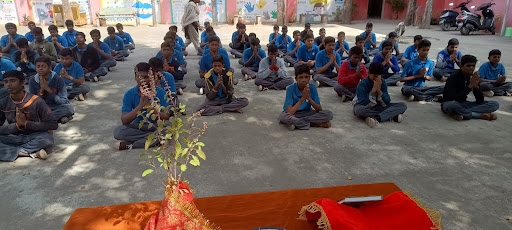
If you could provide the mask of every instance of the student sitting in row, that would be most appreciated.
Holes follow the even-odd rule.
[[[27,27],[29,31],[23,36],[30,42],[33,42],[35,39],[34,35],[32,31],[32,29],[36,27],[36,26],[35,22],[31,21],[30,21],[27,23]]]
[[[249,42],[245,43],[244,50],[244,51],[251,48],[251,44],[250,43],[251,39],[253,39],[257,38],[256,34],[254,33],[249,33],[248,38],[249,36]],[[244,62],[243,57],[239,59],[239,64],[243,66],[244,64]],[[220,47],[223,47],[221,46],[223,45],[219,44]],[[259,48],[261,48],[261,45],[259,45]]]
[[[93,48],[96,50],[99,55],[100,68],[106,68],[109,70],[117,65],[117,62],[112,55],[110,47],[105,43],[100,40],[101,38],[100,30],[94,29],[89,32],[93,41],[87,45],[89,46],[87,47]]]
[[[335,51],[339,54],[341,59],[344,60],[348,58],[350,48],[349,44],[345,41],[345,32],[342,31],[338,33],[338,40],[335,44]],[[345,57],[344,58],[345,53],[347,56]]]
[[[4,58],[8,60],[11,60],[11,58],[15,51],[19,50],[18,49],[16,42],[20,39],[25,37],[23,35],[17,34],[17,27],[15,24],[11,23],[5,23],[5,28],[7,32],[7,34],[2,36],[0,40],[0,48]]]
[[[24,90],[25,84],[25,78],[22,72],[14,70],[5,72],[3,79],[5,87],[9,89],[9,95],[0,99],[0,161],[6,161],[11,162],[15,160],[19,157],[30,157],[44,160],[47,159],[47,154],[52,151],[54,144],[54,140],[52,130],[58,129],[58,124],[43,99]]]
[[[298,65],[298,61],[297,54],[298,49],[304,44],[300,39],[300,31],[296,30],[293,32],[293,36],[294,40],[287,46],[287,53],[285,57],[284,55],[284,61],[290,65],[291,66],[293,66]]]
[[[239,28],[242,23],[237,23],[236,25],[236,29],[232,34],[231,39],[231,43],[230,41],[229,46],[232,50],[233,48],[233,44],[236,38],[238,37],[239,33]]]
[[[267,57],[266,56],[265,52],[260,48],[260,40],[257,38],[251,38],[250,41],[251,47],[245,50],[243,56],[243,66],[245,66],[241,69],[242,75],[246,81],[251,79],[255,79],[258,75],[258,69],[263,58]]]
[[[305,44],[301,46],[298,50],[296,55],[298,60],[298,64],[296,65],[304,65],[309,66],[311,70],[310,73],[313,74],[316,61],[316,55],[319,51],[318,47],[314,44],[314,41],[313,34],[307,34],[305,38]]]
[[[183,93],[183,89],[185,89],[187,85],[186,85],[184,81],[184,77],[185,73],[182,71],[178,61],[173,55],[174,50],[170,44],[165,42],[161,44],[161,51],[162,57],[156,57],[162,59],[163,63],[163,69],[164,71],[169,73],[173,76],[177,90],[176,91],[178,95],[182,95]]]
[[[124,44],[124,48],[127,50],[131,50],[130,51],[135,49],[135,45],[134,41],[129,33],[124,32],[124,29],[122,24],[121,23],[117,23],[116,26],[118,33],[115,34],[122,39]]]
[[[372,32],[373,28],[373,23],[369,22],[366,24],[365,31],[360,34],[359,36],[361,36],[364,40],[364,47],[370,54],[377,53],[377,51],[372,52],[377,46],[377,42],[375,33]]]
[[[478,72],[480,76],[480,82],[479,86],[484,95],[488,97],[497,96],[510,96],[512,93],[512,82],[506,82],[506,76],[505,69],[504,65],[500,63],[501,54],[501,50],[494,49],[489,52],[488,58],[489,62],[484,63],[480,67]]]
[[[437,56],[437,60],[433,74],[435,78],[443,82],[445,82],[450,75],[455,72],[455,64],[460,67],[460,60],[463,54],[458,50],[459,44],[459,40],[453,38],[448,41],[448,46],[443,50],[439,52]]]
[[[0,53],[0,99],[1,99],[8,96],[9,94],[9,93],[7,89],[4,85],[3,78],[3,74],[8,71],[12,70],[16,70],[17,68],[12,61],[2,58],[3,53]]]
[[[287,51],[287,47],[292,41],[291,37],[288,34],[287,36],[288,31],[288,27],[285,25],[283,26],[282,27],[282,34],[280,34],[276,40],[275,44],[277,47],[279,51],[279,55],[281,56],[286,55]]]
[[[234,90],[233,73],[229,68],[225,68],[223,55],[215,55],[211,58],[212,62],[212,68],[204,74],[205,84],[206,85],[205,89],[206,99],[204,103],[200,105],[197,111],[201,112],[201,116],[209,116],[222,114],[224,112],[235,112],[242,113],[242,108],[246,107],[249,103],[247,98],[236,98],[234,95]]]
[[[306,22],[304,26],[304,30],[300,32],[300,39],[303,43],[304,41],[305,43],[306,35],[310,33],[313,34],[313,31],[311,30],[311,26],[309,22]]]
[[[18,50],[14,52],[10,60],[12,60],[15,65],[26,77],[27,83],[30,78],[31,77],[36,74],[35,59],[39,58],[39,54],[35,51],[29,48],[28,40],[25,38],[21,38],[16,41],[17,46]]]
[[[431,42],[425,39],[420,42],[418,46],[418,57],[408,62],[405,66],[402,72],[400,81],[404,82],[403,86],[401,90],[402,94],[407,97],[409,101],[414,101],[414,100],[431,102],[435,100],[437,95],[443,94],[443,87],[439,86],[427,87],[424,81],[429,81],[432,79],[432,75],[434,67],[433,61],[428,58],[428,54],[431,46]]]
[[[269,36],[269,44],[268,42],[267,47],[272,44],[275,44],[276,40],[280,34],[279,33],[279,27],[278,25],[274,25],[273,28],[273,34],[272,32]]]
[[[391,32],[388,34],[388,38],[384,40],[380,43],[379,50],[379,51],[373,55],[379,54],[378,53],[378,52],[382,52],[384,42],[388,41],[390,42],[392,46],[391,53],[395,52],[394,57],[395,55],[397,59],[401,59],[403,55],[400,53],[399,49],[399,45],[397,39],[398,36],[396,32]]]
[[[242,58],[243,56],[244,48],[245,44],[249,42],[249,39],[247,34],[246,33],[246,26],[245,24],[241,24],[238,29],[238,36],[234,39],[232,47],[231,54],[235,56],[235,58]]]
[[[286,96],[283,108],[283,111],[279,116],[280,123],[287,125],[289,130],[293,130],[296,128],[300,130],[307,130],[311,127],[318,127],[329,128],[331,125],[330,121],[333,119],[333,115],[331,111],[323,109],[320,100],[316,86],[312,83],[310,83],[310,68],[305,65],[298,65],[295,69],[295,80],[297,81],[286,88]]]
[[[375,56],[374,57],[373,62],[383,63],[382,64],[384,67],[383,73],[382,71],[381,76],[385,81],[388,86],[397,86],[400,79],[400,68],[396,56],[392,54],[392,50],[393,46],[390,41],[385,41],[381,43],[382,51]],[[389,72],[391,69],[392,73]]]
[[[315,58],[315,73],[313,79],[317,87],[322,86],[327,86],[334,87],[337,83],[337,79],[341,63],[341,58],[339,54],[334,51],[335,47],[335,38],[328,36],[321,42],[326,45],[324,50],[319,51]],[[333,71],[336,70],[336,72]]]
[[[126,150],[134,148],[144,148],[148,136],[156,131],[157,127],[157,121],[150,118],[146,121],[143,121],[149,110],[154,110],[159,115],[157,119],[166,120],[170,119],[170,114],[163,111],[156,111],[155,107],[152,106],[148,95],[144,95],[142,91],[143,87],[151,85],[151,81],[155,80],[152,75],[149,74],[151,66],[148,63],[143,62],[136,64],[135,71],[135,80],[137,85],[125,92],[123,98],[121,112],[122,112],[121,119],[122,125],[116,127],[113,132],[113,136],[117,141],[114,147],[119,150]],[[155,94],[153,100],[157,100],[157,104],[166,108],[169,106],[166,99],[166,94],[165,90],[159,87],[155,87]],[[140,129],[139,126],[141,122],[145,122]],[[149,146],[153,147],[157,143],[153,143]],[[153,123],[150,127],[149,123]]]
[[[357,86],[362,79],[368,76],[367,70],[365,66],[361,61],[363,55],[363,51],[360,47],[356,46],[350,49],[349,54],[349,59],[343,62],[340,67],[338,74],[337,84],[334,87],[334,91],[342,98],[342,102],[351,101],[356,95]]]
[[[114,27],[109,26],[111,27],[106,28],[109,36],[105,38],[103,42],[107,44],[110,47],[111,53],[113,57],[116,61],[124,61],[125,57],[129,57],[129,51],[125,49],[123,40],[119,37],[116,35]]]
[[[32,31],[35,37],[35,40],[29,45],[30,49],[35,50],[39,55],[40,56],[48,57],[53,63],[57,62],[58,57],[57,53],[53,44],[44,39],[42,31],[43,30],[39,27],[35,27]]]
[[[407,110],[407,106],[403,103],[391,103],[391,99],[387,89],[387,85],[381,75],[385,68],[380,62],[374,62],[370,64],[368,77],[360,81],[357,87],[356,96],[353,101],[354,105],[354,114],[358,117],[364,119],[367,125],[373,128],[380,122],[387,121],[401,122],[403,118],[403,114]]]
[[[259,91],[262,91],[266,89],[272,89],[281,90],[286,89],[286,87],[294,82],[293,78],[289,77],[284,60],[278,57],[278,50],[276,45],[268,45],[268,57],[263,58],[259,63],[258,73],[256,78],[255,83],[258,87]]]
[[[188,51],[186,51],[186,47],[184,42],[182,38],[178,35],[177,34],[177,26],[173,25],[169,27],[169,31],[176,33],[175,43],[182,47],[182,52],[184,57],[188,56]],[[201,35],[201,40],[203,36],[203,33],[205,33],[205,31],[203,31]],[[205,23],[206,25],[206,22]]]
[[[68,99],[75,99],[81,101],[85,101],[85,96],[90,90],[89,86],[86,84],[83,70],[79,63],[73,60],[73,56],[72,51],[68,48],[63,48],[60,54],[60,63],[54,68],[54,72],[62,78],[63,78],[67,88]]]
[[[363,51],[363,55],[362,59],[363,63],[367,66],[369,66],[371,62],[369,57],[369,53],[367,49],[366,49],[364,45],[365,43],[365,39],[361,36],[357,35],[355,38],[356,43],[355,43],[357,47],[360,47]]]
[[[205,36],[201,36],[201,40],[200,47],[203,48],[208,44],[208,38],[212,36],[216,36],[214,29],[210,26],[206,27],[204,33],[206,34]]]
[[[199,63],[199,71],[200,79],[195,80],[195,84],[199,89],[199,94],[205,93],[206,82],[204,78],[205,74],[213,68],[212,63],[212,57],[218,55],[223,57],[224,64],[223,68],[229,69],[231,70],[230,65],[229,56],[224,48],[219,47],[220,41],[218,37],[212,37],[209,41],[209,47],[210,45],[209,53],[205,53],[202,57]],[[236,85],[237,81],[235,80],[234,84]]]
[[[415,36],[414,37],[414,44],[408,47],[405,51],[401,59],[400,60],[401,65],[404,66],[409,61],[415,59],[418,55],[418,49],[419,43],[423,40],[423,36],[421,35],[417,35]]]
[[[152,72],[154,77],[155,77],[155,86],[159,87],[165,90],[166,94],[167,94],[168,98],[174,98],[171,100],[169,100],[169,104],[176,106],[180,104],[177,101],[177,90],[175,82],[174,76],[168,72],[164,71],[163,72],[164,61],[161,59],[156,57],[152,57],[148,62],[148,63],[151,67]]]
[[[178,45],[176,44],[175,40],[176,34],[172,32],[168,32],[166,36],[164,38],[164,42],[169,43],[169,44],[173,50],[172,55],[172,57],[178,61],[180,65],[180,69],[185,75],[187,72],[187,68],[186,70],[187,63],[184,59],[183,57],[182,48]],[[160,50],[156,55],[156,57],[161,58],[162,58],[162,54]]]
[[[492,113],[499,109],[499,104],[494,101],[484,101],[484,96],[479,88],[479,85],[481,80],[478,72],[475,72],[475,68],[477,61],[476,57],[470,55],[466,55],[461,58],[460,64],[461,69],[453,73],[448,79],[444,88],[443,99],[441,106],[442,111],[453,116],[453,118],[457,120],[482,119],[491,121],[497,119],[497,115]],[[467,95],[472,91],[476,101],[474,102],[467,101]]]
[[[324,50],[325,48],[324,40],[326,37],[326,32],[325,28],[321,28],[319,31],[319,36],[314,39],[314,41],[315,45],[319,47],[319,50]]]
[[[86,42],[85,34],[82,32],[77,32],[75,38],[76,46],[71,49],[73,54],[73,59],[81,65],[84,71],[86,81],[87,80],[96,82],[99,81],[99,77],[104,76],[108,73],[108,69],[104,67],[100,67],[99,55],[96,49],[87,47]]]
[[[58,27],[54,25],[50,25],[48,28],[48,30],[50,34],[51,35],[47,37],[46,40],[50,42],[54,45],[56,51],[58,55],[62,49],[69,47],[68,44],[67,39],[59,34],[58,29]]]
[[[36,61],[37,74],[29,80],[29,92],[32,94],[37,95],[43,99],[51,110],[53,115],[58,122],[64,124],[73,119],[74,109],[69,103],[66,85],[63,78],[51,70],[51,62],[49,58],[45,57],[39,57]]]
[[[68,45],[69,48],[72,48],[77,45],[76,40],[76,36],[78,32],[77,30],[74,30],[74,22],[71,20],[66,20],[65,23],[65,25],[67,29],[62,35],[65,39],[66,38]]]

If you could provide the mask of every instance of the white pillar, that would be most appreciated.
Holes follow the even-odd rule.
[[[503,19],[501,30],[501,35],[504,36],[505,34],[506,24],[508,17],[509,12],[510,14],[510,9],[512,5],[512,0],[507,0],[507,6],[504,14]]]

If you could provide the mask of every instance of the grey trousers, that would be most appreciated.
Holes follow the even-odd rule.
[[[334,90],[340,97],[344,95],[350,99],[350,100],[354,98],[356,94],[356,89],[358,88],[349,88],[345,87],[342,85],[337,83],[334,87]]]
[[[399,73],[386,73],[381,75],[383,79],[384,78],[385,79],[387,86],[396,86],[399,81],[401,77],[401,74]]]
[[[433,72],[433,77],[434,77],[439,80],[443,77],[448,77],[453,73],[457,71],[456,69],[445,69],[435,68]]]
[[[144,124],[141,128],[140,130],[138,127],[139,123],[131,123],[133,124],[125,125],[121,125],[116,127],[113,132],[114,137],[116,140],[123,141],[131,142],[133,143],[132,148],[144,148],[148,136],[156,131],[156,127],[154,126],[150,128],[149,129],[147,124]]]
[[[200,46],[200,42],[199,33],[192,24],[185,26],[185,30],[186,29],[189,36],[189,39],[186,39],[185,44],[185,48],[189,46],[192,43],[198,53],[202,53],[203,51],[201,47]]]
[[[328,86],[333,87],[337,85],[338,84],[337,81],[338,74],[334,72],[329,72],[331,73],[314,74],[313,76],[313,80],[318,81],[319,81],[321,87],[322,86]]]
[[[85,74],[85,79],[89,81],[93,81],[92,80],[94,76],[99,77],[104,76],[108,73],[108,69],[104,67],[100,67],[97,69],[92,71],[92,72]]]
[[[333,115],[331,111],[327,110],[323,110],[319,112],[313,109],[309,111],[299,111],[292,115],[285,111],[282,112],[279,116],[279,121],[282,123],[287,125],[292,124],[298,129],[303,130],[308,130],[312,122],[317,124],[327,122],[333,119]]]
[[[241,70],[243,77],[246,74],[250,76],[253,79],[257,77],[258,75],[258,67],[243,67]]]
[[[494,101],[485,101],[481,104],[474,102],[468,102],[470,101],[462,102],[452,101],[442,102],[441,107],[442,111],[449,114],[462,115],[464,119],[468,120],[472,118],[472,113],[490,113],[494,112],[499,109],[499,103]]]
[[[261,79],[257,78],[254,83],[258,86],[261,85],[264,87],[269,88],[273,88],[277,90],[283,90],[287,88],[287,86],[288,86],[294,83],[294,79],[290,77],[286,77],[288,78],[280,78],[275,81],[269,81],[265,79]]]
[[[67,88],[68,95],[68,99],[73,99],[80,94],[85,95],[90,91],[90,87],[86,84],[82,84],[84,85],[68,85]]]
[[[205,88],[206,86],[206,84],[205,79],[201,78],[200,78],[196,80],[195,83],[196,87],[199,88]]]
[[[112,59],[104,60],[100,60],[100,67],[102,67],[107,68],[107,69],[111,67],[115,67],[117,65],[117,61],[113,58]]]
[[[249,102],[247,98],[237,98],[233,97],[229,102],[227,98],[217,98],[213,100],[206,100],[200,106],[197,110],[197,111],[202,110],[201,116],[209,116],[222,114],[224,112],[235,112],[247,106]]]
[[[297,59],[287,55],[285,56],[284,56],[283,60],[287,63],[288,63],[294,66],[298,63]]]
[[[17,159],[19,153],[33,153],[38,151],[44,148],[49,154],[52,150],[54,145],[54,138],[52,133],[48,132],[35,132],[35,133],[24,135],[15,135],[11,134],[5,135],[0,135],[0,161],[6,161],[11,162]]]
[[[238,63],[243,66],[244,66],[244,63],[243,58],[239,58],[241,59],[238,59]]]
[[[175,80],[175,83],[176,89],[181,88],[181,89],[185,89],[187,86],[185,82],[183,81],[185,80]]]
[[[125,49],[130,50],[134,50],[135,48],[135,46],[133,45],[129,45],[125,46]]]
[[[495,96],[502,96],[506,95],[507,92],[512,92],[512,82],[505,82],[505,83],[500,85],[494,84],[487,82],[481,82],[479,87],[481,91],[493,91]]]
[[[390,103],[389,105],[385,107],[378,105],[377,105],[373,107],[368,107],[365,105],[356,104],[354,107],[354,114],[358,117],[365,119],[366,117],[370,117],[375,118],[380,122],[381,121],[387,121],[391,119],[400,114],[403,114],[407,109],[407,107],[405,103]]]
[[[70,117],[74,115],[74,109],[71,104],[64,104],[60,105],[52,104],[53,105],[48,105],[52,112],[52,116],[58,121],[62,119],[64,117]]]
[[[415,96],[415,100],[423,101],[427,101],[429,102],[433,100],[435,96],[442,94],[444,90],[444,86],[421,87],[405,86],[403,86],[401,90],[402,94],[408,97],[408,96],[413,95]]]
[[[123,50],[117,51],[120,52],[116,55],[112,57],[117,61],[124,61],[125,57],[128,57],[129,55],[129,51],[125,49]]]
[[[242,58],[243,56],[243,50],[240,51],[240,50],[233,49],[232,48],[230,53],[236,57],[234,58]]]

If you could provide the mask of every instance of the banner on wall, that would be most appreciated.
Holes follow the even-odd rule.
[[[328,15],[328,21],[336,21],[340,19],[343,8],[344,0],[297,0],[297,21],[299,21],[300,15],[303,14],[305,15],[305,22],[321,22],[321,15],[326,14]]]
[[[18,23],[18,18],[16,10],[16,8],[14,0],[1,0],[0,3],[0,24],[11,23],[19,24]]]
[[[277,0],[237,0],[237,15],[243,14],[244,21],[252,22],[256,22],[256,16],[262,16],[262,22],[277,22]]]
[[[185,5],[189,2],[186,0],[171,0],[171,6],[172,24],[180,24],[184,11]],[[201,0],[198,5],[200,14],[199,15],[199,21],[202,25],[205,21],[212,22],[213,18],[213,10],[211,0]],[[226,16],[226,0],[217,0],[217,19],[218,23],[227,23]]]
[[[80,13],[85,13],[87,17],[87,22],[88,24],[91,23],[91,15],[89,7],[89,0],[71,0],[70,3],[75,2],[79,4],[80,6]],[[53,4],[62,4],[62,0],[53,0]]]
[[[53,24],[53,13],[52,8],[53,0],[32,0],[32,4],[33,20],[36,24],[47,25],[49,25]]]
[[[152,7],[151,0],[101,0],[101,4],[102,8],[123,8],[130,9],[135,13],[140,24],[152,25],[153,21]],[[106,22],[109,25],[120,23],[135,23],[132,18],[121,17],[119,18],[112,17],[107,19]],[[157,21],[159,21],[159,1],[156,1],[156,13]]]

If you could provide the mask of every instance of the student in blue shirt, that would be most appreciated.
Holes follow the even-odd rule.
[[[122,24],[121,23],[117,23],[116,25],[116,29],[118,30],[118,33],[115,34],[118,36],[123,40],[125,49],[130,50],[130,51],[135,49],[135,44],[133,39],[129,33],[124,32],[124,29]]]
[[[76,45],[76,41],[75,38],[78,31],[74,30],[74,22],[71,20],[67,20],[66,19],[65,24],[67,28],[67,32],[66,30],[62,35],[67,41],[69,49],[70,48],[74,47]]]
[[[244,50],[244,51],[249,48],[251,48],[250,40],[253,38],[257,38],[256,34],[254,33],[249,33],[248,38],[249,38],[249,42],[245,43]],[[239,64],[242,65],[243,65],[243,57],[239,59]],[[221,43],[220,46],[221,47],[222,47]],[[261,49],[261,44],[260,47]]]
[[[204,75],[212,68],[212,56],[219,55],[223,57],[224,64],[224,68],[230,69],[232,73],[233,72],[230,67],[229,56],[225,49],[219,47],[220,41],[218,37],[211,37],[209,41],[209,47],[210,45],[209,53],[205,53],[200,60],[199,65],[199,71],[200,79],[195,80],[195,84],[199,89],[199,94],[203,94],[206,83],[204,79]],[[234,78],[234,83],[235,85],[239,82]]]
[[[299,48],[304,44],[300,39],[300,32],[299,30],[295,30],[293,33],[293,35],[294,41],[287,45],[287,52],[286,56],[284,56],[283,60],[291,66],[295,66],[298,62],[297,57],[297,55],[296,55]]]
[[[455,64],[460,67],[460,60],[462,56],[462,52],[458,51],[459,45],[459,40],[453,38],[448,41],[448,46],[443,50],[439,52],[437,56],[437,60],[433,74],[435,78],[443,82],[445,82],[450,75],[455,72]]]
[[[154,57],[147,62],[151,67],[153,75],[155,78],[155,86],[159,87],[165,90],[167,95],[168,103],[173,106],[179,105],[177,94],[176,84],[175,83],[174,76],[168,72],[164,71],[163,70],[164,61],[160,58]]]
[[[414,44],[408,47],[405,51],[401,59],[399,60],[402,66],[406,66],[405,65],[407,62],[416,58],[418,54],[418,46],[421,40],[423,40],[423,36],[421,35],[418,35],[414,36]]]
[[[50,25],[48,28],[50,34],[51,35],[46,38],[47,41],[52,42],[56,50],[57,54],[59,54],[61,50],[68,47],[68,43],[66,38],[60,35],[59,35],[57,26],[53,25]]]
[[[272,32],[269,36],[269,44],[268,42],[267,47],[271,44],[275,44],[276,40],[280,34],[279,33],[279,27],[278,25],[274,25],[273,28],[273,34]]]
[[[9,95],[9,94],[8,90],[4,87],[3,76],[4,73],[11,70],[15,70],[17,69],[15,65],[9,60],[2,58],[2,53],[0,53],[0,99],[1,99]]]
[[[360,47],[363,51],[364,56],[363,54],[362,61],[366,64],[364,65],[368,68],[371,62],[370,61],[369,54],[368,50],[364,47],[365,40],[361,35],[360,37],[359,35],[355,37],[355,46]]]
[[[391,51],[393,46],[390,41],[385,41],[381,43],[382,51],[380,52],[374,57],[373,62],[377,62],[382,64],[384,68],[382,74],[381,72],[381,76],[385,81],[388,86],[397,86],[400,79],[400,67],[397,60],[396,56],[392,55]],[[391,68],[392,73],[388,73]]]
[[[184,76],[185,74],[181,69],[180,65],[178,61],[173,55],[174,50],[170,43],[166,43],[168,42],[163,42],[161,45],[161,57],[155,57],[162,59],[163,63],[163,69],[164,71],[169,73],[173,76],[175,84],[175,86],[177,89],[176,91],[178,95],[182,95],[183,93],[183,89],[185,89],[187,85],[185,84],[184,80]]]
[[[238,30],[239,32],[239,28],[242,23],[237,23],[236,25],[236,29],[232,34],[231,39],[231,43],[230,41],[229,46],[232,50],[233,48],[233,44],[236,38],[237,38],[239,34]]]
[[[213,28],[214,27],[208,26],[210,27],[206,27],[205,30],[206,36],[201,36],[201,40],[200,47],[203,48],[208,44],[208,38],[212,36],[216,36],[215,32]]]
[[[260,40],[257,38],[251,38],[249,42],[250,42],[251,47],[250,48],[245,50],[243,54],[243,68],[241,69],[242,75],[246,81],[251,79],[255,79],[257,76],[258,71],[260,63],[261,60],[266,57],[266,55],[264,51],[260,48]]]
[[[326,37],[326,33],[325,28],[320,28],[319,32],[319,36],[314,39],[314,41],[315,45],[319,47],[319,50],[323,50],[325,49],[325,45],[324,40]]]
[[[360,36],[364,39],[365,43],[364,44],[364,48],[370,52],[374,50],[377,46],[376,36],[375,33],[372,32],[373,28],[373,23],[369,22],[366,25],[366,27],[365,32],[362,33],[358,36]]]
[[[327,86],[334,87],[337,83],[337,79],[339,70],[341,63],[341,58],[339,54],[334,51],[335,47],[335,38],[330,36],[324,39],[323,41],[325,49],[318,52],[315,59],[315,73],[313,79],[317,87],[322,86]],[[333,71],[336,70],[336,72]]]
[[[115,34],[115,30],[114,27],[109,26],[111,27],[106,28],[109,36],[105,38],[103,42],[107,44],[110,48],[111,54],[116,61],[124,61],[126,56],[127,57],[129,56],[129,52],[125,49],[123,40]]]
[[[298,50],[296,54],[298,61],[296,65],[305,65],[311,68],[311,74],[313,74],[316,60],[316,55],[317,55],[319,51],[318,46],[314,45],[314,41],[313,34],[307,34],[305,38],[305,44],[301,46]]]
[[[67,88],[63,78],[51,70],[51,60],[48,58],[43,56],[36,59],[36,64],[37,74],[29,80],[29,92],[40,97],[45,100],[46,103],[51,110],[52,115],[59,123],[64,124],[73,119],[74,109],[70,104],[68,98]]]
[[[288,31],[288,27],[285,25],[283,26],[282,27],[282,34],[279,35],[275,42],[275,44],[278,48],[279,52],[279,55],[282,56],[286,54],[287,52],[287,47],[292,41],[291,37],[288,34],[287,36]]]
[[[360,81],[357,86],[356,95],[353,102],[354,104],[354,114],[358,117],[364,119],[367,125],[373,128],[380,122],[387,121],[393,121],[399,123],[403,120],[403,114],[407,109],[406,103],[391,103],[391,99],[385,82],[381,75],[385,68],[380,62],[374,62],[370,64],[369,71],[369,76]]]
[[[242,108],[246,107],[249,103],[247,98],[238,98],[234,96],[234,84],[232,71],[228,68],[224,67],[225,59],[220,55],[214,55],[212,58],[212,68],[204,74],[206,85],[205,89],[206,99],[204,103],[200,105],[197,111],[201,113],[201,116],[207,116],[218,115],[227,112],[234,112],[243,113]]]
[[[33,33],[32,34],[32,29],[36,27],[36,26],[35,22],[31,21],[30,20],[27,24],[27,25],[29,32],[26,33],[25,36],[29,42],[33,42],[35,39],[35,37]]]
[[[18,50],[16,43],[17,40],[24,37],[23,35],[17,34],[17,28],[15,24],[11,23],[5,23],[5,28],[8,34],[2,36],[0,40],[0,47],[1,51],[3,54],[3,58],[10,60],[14,52]]]
[[[403,55],[400,53],[399,49],[399,45],[397,39],[398,36],[396,32],[391,32],[388,34],[388,38],[384,40],[380,43],[379,50],[377,53],[382,51],[382,44],[387,41],[390,41],[392,45],[392,48],[391,53],[395,52],[395,54],[394,55],[398,58],[396,59],[401,59]]]
[[[404,68],[402,72],[400,81],[404,82],[403,86],[401,90],[402,94],[407,97],[409,101],[414,101],[414,100],[431,102],[433,101],[441,99],[437,96],[443,93],[443,86],[426,87],[425,81],[429,81],[432,79],[432,75],[434,67],[434,64],[432,60],[428,59],[428,54],[431,46],[431,42],[429,40],[423,39],[418,46],[418,57],[408,62]]]
[[[173,50],[172,54],[175,59],[180,63],[180,68],[184,73],[185,75],[187,72],[187,68],[186,70],[187,64],[187,63],[184,59],[182,51],[182,47],[176,44],[175,40],[176,38],[176,33],[172,32],[168,32],[166,36],[164,38],[164,42],[167,42],[171,46]],[[160,51],[159,51],[156,56],[160,58],[162,54],[161,53]]]
[[[100,67],[108,68],[106,69],[110,70],[111,67],[115,67],[117,64],[117,62],[111,54],[111,51],[110,46],[100,40],[101,38],[101,34],[99,30],[95,29],[92,29],[90,33],[91,37],[93,41],[92,42],[88,44],[88,47],[94,48],[97,52],[99,56],[100,66]]]
[[[335,50],[340,56],[342,60],[344,60],[348,58],[348,56],[344,57],[344,54],[348,55],[349,53],[350,48],[349,44],[345,41],[345,32],[342,31],[338,33],[338,40],[335,44]]]
[[[148,136],[156,131],[157,127],[157,120],[167,120],[170,118],[170,114],[163,111],[157,111],[158,117],[156,121],[150,118],[144,119],[149,110],[155,110],[155,108],[151,106],[151,102],[153,101],[166,108],[169,106],[166,99],[166,93],[162,88],[156,87],[153,93],[142,92],[141,90],[144,86],[149,87],[155,79],[149,74],[151,66],[148,63],[142,62],[136,65],[135,70],[135,80],[137,85],[130,89],[124,94],[121,111],[122,112],[121,119],[122,125],[116,127],[113,132],[113,136],[117,141],[114,147],[119,150],[126,150],[134,148],[144,148]],[[159,143],[153,142],[149,147],[153,147]],[[142,121],[144,123],[140,129],[139,125]],[[152,126],[148,126],[151,122]]]
[[[488,60],[490,61],[481,65],[478,72],[481,80],[479,85],[480,89],[484,95],[488,97],[497,96],[511,96],[512,92],[512,82],[506,82],[506,74],[504,65],[500,63],[501,55],[501,51],[496,49],[489,51]]]
[[[234,40],[232,45],[231,54],[235,56],[235,58],[241,58],[243,57],[243,53],[246,43],[249,43],[249,39],[247,34],[246,31],[246,25],[244,24],[240,24],[238,30],[238,35]]]
[[[169,31],[176,33],[176,37],[175,42],[176,44],[181,46],[182,48],[182,52],[184,57],[188,56],[188,51],[186,51],[186,47],[184,42],[182,38],[178,35],[177,34],[177,26],[173,25],[169,27]],[[202,35],[206,32],[204,30],[201,35],[201,39],[202,39]]]
[[[21,38],[16,41],[17,46],[20,50],[15,51],[10,59],[21,72],[23,72],[27,79],[26,80],[27,83],[32,76],[36,74],[36,70],[35,61],[41,56],[37,52],[29,48],[28,40],[25,38]]]
[[[208,39],[207,38],[208,36],[206,30],[203,30],[200,36],[200,41],[202,41],[206,39],[207,42]],[[206,28],[211,26],[211,25],[209,21],[205,21],[203,25],[203,28],[207,29]],[[177,32],[177,27],[176,30],[175,32]],[[171,29],[169,30],[172,31]],[[171,27],[172,27],[171,25],[170,29]],[[237,28],[238,30],[238,27]]]
[[[318,127],[329,128],[331,125],[330,121],[333,119],[333,115],[331,111],[323,109],[322,105],[320,104],[320,100],[316,86],[312,83],[310,83],[310,67],[306,65],[298,65],[295,69],[295,80],[297,81],[286,88],[286,96],[282,112],[279,116],[280,123],[287,125],[289,130],[293,130],[296,128],[300,130],[307,130],[311,127]]]
[[[68,99],[75,99],[79,101],[85,101],[85,96],[90,90],[89,86],[85,83],[85,75],[82,67],[79,63],[74,61],[72,51],[68,48],[64,48],[60,54],[60,63],[56,65],[53,71],[59,76],[64,79],[66,86],[68,95]]]

